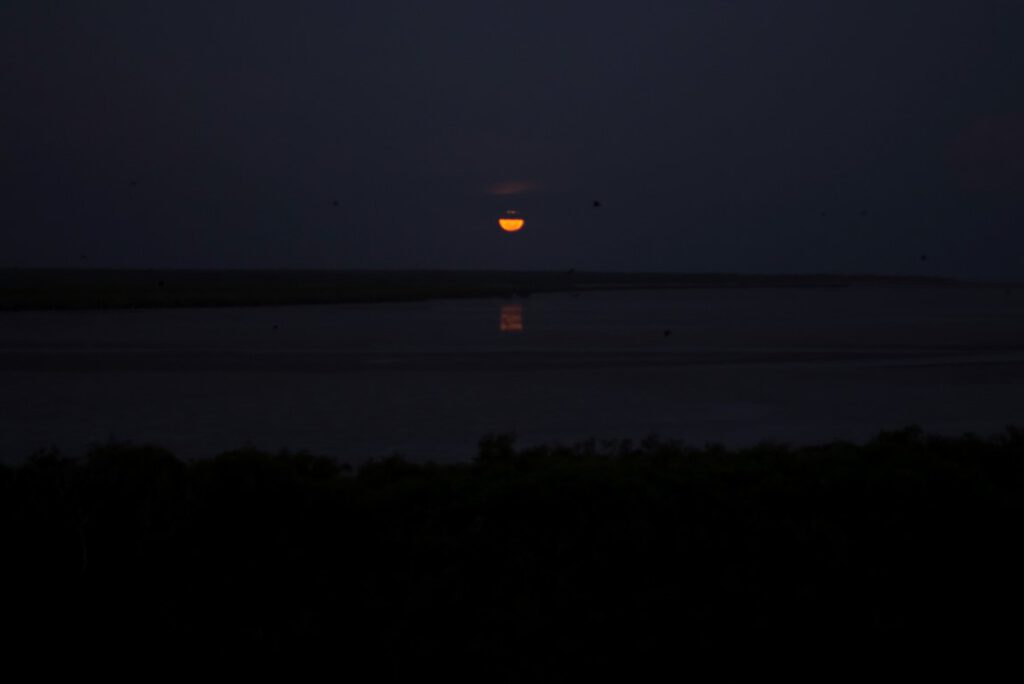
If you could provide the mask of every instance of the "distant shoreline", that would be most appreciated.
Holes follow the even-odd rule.
[[[421,301],[434,299],[515,297],[541,293],[610,290],[728,288],[829,288],[859,286],[880,287],[937,287],[944,288],[981,287],[1018,288],[1019,284],[980,283],[949,278],[843,274],[813,274],[645,273],[518,271],[230,270],[110,269],[0,269],[0,311],[265,306]]]

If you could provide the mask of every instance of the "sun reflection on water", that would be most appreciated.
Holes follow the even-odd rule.
[[[502,304],[500,311],[500,321],[499,328],[501,332],[521,332],[524,330],[521,304]]]

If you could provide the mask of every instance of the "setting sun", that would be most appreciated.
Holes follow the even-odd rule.
[[[518,212],[514,210],[509,210],[504,217],[499,219],[499,226],[506,232],[517,232],[522,228],[525,221],[517,216]]]

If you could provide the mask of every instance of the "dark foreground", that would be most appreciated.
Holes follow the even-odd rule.
[[[697,449],[656,441],[515,450],[509,438],[486,439],[472,464],[432,466],[385,459],[351,471],[324,457],[239,451],[188,464],[157,448],[120,445],[99,446],[81,463],[41,454],[15,468],[0,468],[0,516],[5,554],[4,626],[16,628],[20,653],[36,650],[51,660],[82,652],[118,660],[139,655],[169,663],[207,655],[236,665],[286,657],[297,663],[330,660],[339,675],[370,666],[379,677],[430,672],[467,673],[481,681],[553,681],[668,664],[678,675],[778,669],[831,681],[900,656],[916,676],[968,655],[975,670],[1016,649],[1022,596],[1020,545],[1024,485],[1024,433],[1012,430],[997,438],[931,438],[911,430],[883,434],[866,445],[836,444],[796,449],[766,445],[747,450]]]

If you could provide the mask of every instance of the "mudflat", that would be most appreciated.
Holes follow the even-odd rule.
[[[472,457],[481,435],[514,432],[523,444],[596,438],[641,438],[652,433],[697,444],[713,441],[739,446],[765,439],[800,443],[865,437],[914,423],[936,433],[993,432],[1020,421],[1024,397],[1024,297],[1014,289],[870,284],[841,287],[734,287],[552,292],[529,296],[307,306],[4,312],[0,316],[0,452],[9,463],[51,444],[72,455],[108,438],[159,443],[186,457],[202,457],[245,444],[267,449],[307,449],[356,462],[398,451],[411,458],[450,461]]]

